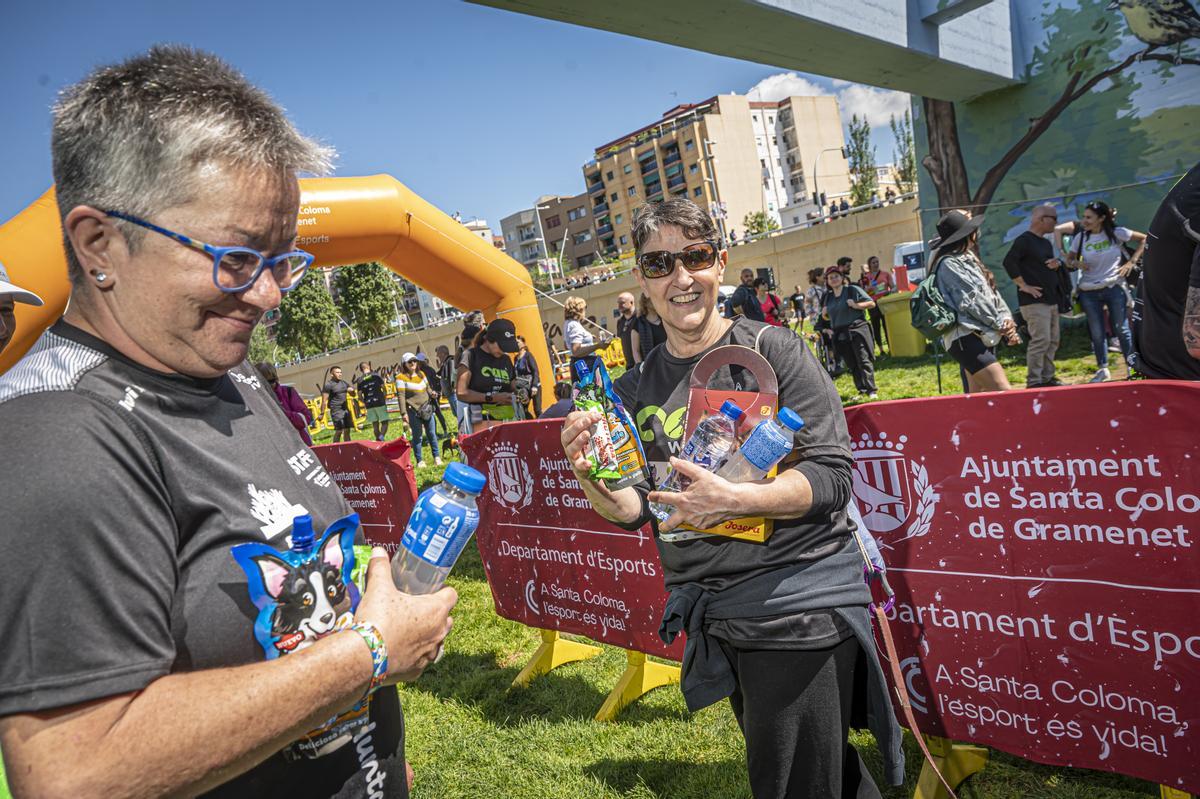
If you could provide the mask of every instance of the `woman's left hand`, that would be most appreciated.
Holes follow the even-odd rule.
[[[1117,270],[1120,277],[1124,278],[1128,276],[1134,267],[1133,261],[1127,261],[1120,265]]]
[[[734,484],[693,463],[676,458],[670,458],[670,467],[692,481],[683,492],[652,491],[648,496],[650,502],[673,506],[676,510],[659,526],[660,530],[669,531],[684,525],[702,530],[714,527],[726,521],[746,515],[745,511],[739,508],[738,492]]]

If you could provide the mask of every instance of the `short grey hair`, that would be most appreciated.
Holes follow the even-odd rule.
[[[62,219],[76,206],[87,205],[144,217],[189,202],[195,190],[198,168],[211,162],[236,168],[272,171],[281,175],[324,174],[330,171],[334,151],[300,134],[273,100],[218,56],[182,46],[156,46],[146,53],[115,65],[102,67],[63,91],[53,111],[52,154],[57,201]],[[137,226],[120,223],[132,250],[137,248],[145,231]],[[69,242],[65,242],[70,276],[74,282],[82,279],[82,271]]]
[[[640,254],[646,241],[663,226],[674,226],[680,228],[686,237],[715,241],[721,246],[717,229],[710,216],[688,198],[674,198],[646,204],[636,210],[632,219],[632,233],[636,252]]]

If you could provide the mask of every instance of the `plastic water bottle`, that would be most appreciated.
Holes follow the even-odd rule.
[[[486,483],[485,475],[462,463],[452,463],[446,468],[443,482],[424,491],[418,499],[403,536],[400,549],[392,562],[393,577],[398,589],[410,594],[428,594],[440,589],[459,556],[472,536],[479,522],[476,500]]]
[[[305,556],[311,552],[314,545],[315,534],[311,515],[306,514],[294,517],[292,528],[290,550],[298,555]]]
[[[718,471],[718,475],[734,483],[760,480],[793,449],[795,433],[804,427],[804,423],[798,414],[788,408],[782,408],[776,420],[768,419],[759,423],[743,443],[737,452],[732,455]]]
[[[719,413],[706,415],[699,422],[679,454],[680,459],[696,464],[711,472],[717,471],[723,464],[730,451],[736,446],[736,431],[743,412],[735,403],[726,400],[721,407]],[[691,483],[689,479],[672,469],[659,487],[660,491],[681,492]],[[660,521],[665,521],[675,510],[673,506],[652,502],[651,511]],[[674,536],[669,532],[659,534],[665,540],[677,540],[683,537],[692,537],[686,531],[681,535]]]

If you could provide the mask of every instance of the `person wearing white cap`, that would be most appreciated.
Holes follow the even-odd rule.
[[[43,306],[43,300],[37,295],[10,282],[7,272],[2,264],[0,264],[0,353],[4,350],[15,333],[15,302],[36,306]]]
[[[412,352],[404,352],[401,361],[401,369],[396,378],[396,390],[402,417],[407,420],[413,452],[417,466],[424,466],[423,450],[424,439],[428,437],[435,465],[441,465],[439,442],[436,433],[434,394],[427,376],[421,368],[421,363]]]

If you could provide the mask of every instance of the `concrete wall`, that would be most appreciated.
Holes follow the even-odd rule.
[[[920,226],[916,199],[902,203],[862,212],[824,224],[759,240],[730,249],[729,264],[726,273],[726,283],[736,283],[738,271],[743,268],[773,267],[780,293],[790,293],[794,285],[808,286],[806,274],[809,269],[834,265],[839,257],[848,256],[854,259],[854,279],[869,256],[877,255],[885,269],[891,265],[894,245],[920,239]]]
[[[894,244],[919,239],[915,200],[866,211],[830,223],[790,232],[731,248],[725,283],[736,284],[738,271],[743,268],[774,267],[781,293],[789,292],[794,284],[807,285],[804,274],[811,267],[832,265],[840,255],[850,255],[859,266],[872,254],[879,255],[884,266],[889,265]],[[444,344],[453,350],[455,338],[461,330],[461,323],[456,322],[428,330],[407,333],[279,369],[281,381],[295,385],[306,397],[316,394],[329,366],[340,365],[348,378],[360,361],[367,360],[377,367],[398,363],[404,351],[426,352],[432,360],[437,345]],[[628,291],[639,294],[633,274],[625,273],[613,280],[538,299],[544,327],[556,348],[561,349],[563,318],[561,303],[570,295],[582,296],[588,302],[588,313],[614,333],[615,323],[612,315],[619,292]]]

